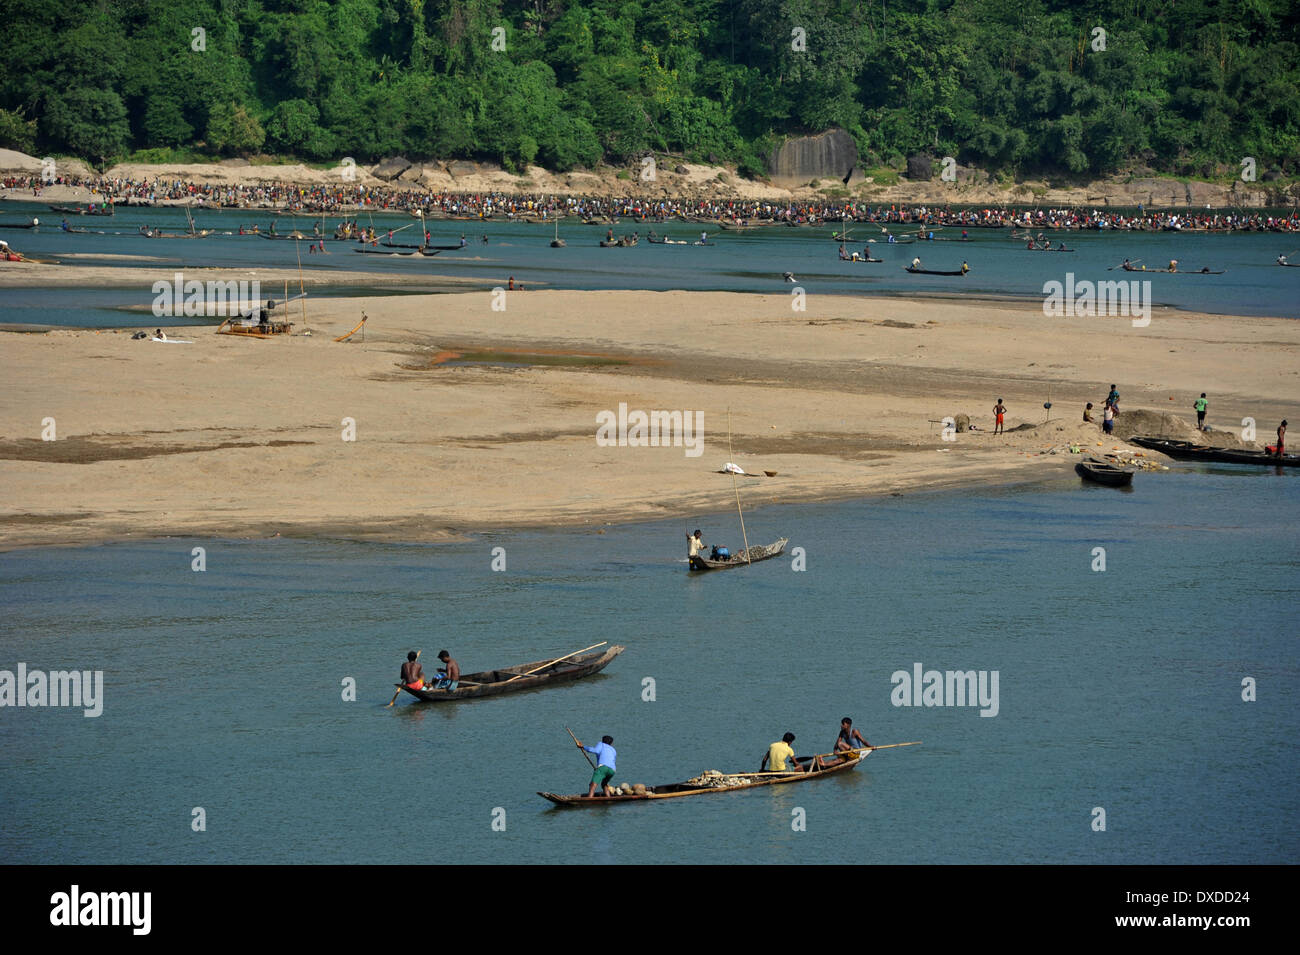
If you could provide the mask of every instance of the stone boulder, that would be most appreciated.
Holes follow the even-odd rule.
[[[914,155],[907,158],[906,178],[913,181],[930,181],[933,177],[933,168],[934,162],[933,158],[927,155]]]
[[[459,160],[450,163],[446,166],[446,170],[451,176],[456,178],[466,176],[472,176],[478,174],[478,169],[475,163],[463,160]]]
[[[832,129],[820,134],[788,140],[768,156],[767,165],[770,177],[777,183],[782,185],[803,184],[812,179],[824,178],[842,181],[857,166],[858,154],[856,143],[848,133],[841,129]]]
[[[412,166],[411,162],[401,157],[390,157],[383,160],[372,169],[372,175],[382,180],[389,181],[396,179]]]

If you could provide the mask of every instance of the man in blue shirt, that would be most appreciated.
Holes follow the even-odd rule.
[[[582,749],[597,756],[596,767],[589,787],[588,798],[594,797],[596,788],[599,784],[605,797],[614,795],[608,782],[615,775],[617,751],[612,746],[613,740],[611,736],[607,735],[602,737],[602,742],[594,746],[584,746],[580,741],[576,744]]]

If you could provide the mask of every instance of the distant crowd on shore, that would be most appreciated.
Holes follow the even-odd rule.
[[[48,184],[37,176],[19,176],[3,179],[5,189],[27,192],[38,198],[43,187],[52,184],[86,188],[102,201],[130,205],[185,201],[209,207],[268,209],[304,214],[335,215],[387,211],[438,217],[483,219],[522,217],[543,220],[571,216],[600,221],[628,218],[647,221],[679,220],[720,224],[724,227],[865,223],[899,225],[1078,230],[1161,231],[1251,231],[1300,232],[1300,210],[1283,216],[1246,211],[1193,213],[1166,211],[1111,212],[1079,209],[947,208],[888,206],[856,200],[811,199],[782,202],[754,199],[689,198],[675,199],[437,191],[346,183],[308,186],[274,182],[251,184],[212,184],[157,178],[141,180],[103,177],[58,177]]]

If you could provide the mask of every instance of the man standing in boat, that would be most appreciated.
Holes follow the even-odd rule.
[[[596,786],[600,785],[604,796],[613,796],[609,782],[615,774],[617,753],[612,745],[613,741],[611,736],[605,735],[597,746],[585,746],[579,741],[575,741],[578,747],[596,756],[596,767],[589,786],[588,798],[594,798]]]
[[[433,688],[451,692],[457,689],[460,675],[460,669],[458,664],[450,655],[446,649],[439,651],[438,657],[444,669],[438,672],[438,679]]]
[[[1277,430],[1276,456],[1279,460],[1285,455],[1284,444],[1286,431],[1288,422],[1284,419],[1280,424]]]
[[[689,563],[694,566],[697,560],[703,555],[705,544],[702,539],[700,530],[696,529],[693,535],[688,535]]]

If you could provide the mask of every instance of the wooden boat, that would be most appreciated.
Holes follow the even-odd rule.
[[[78,215],[83,214],[85,210],[79,207],[60,205],[48,205],[47,207],[50,211],[62,214],[74,214]]]
[[[367,254],[374,254],[392,256],[413,256],[418,253],[419,249],[406,249],[394,247],[392,248],[358,248],[351,250],[356,253]]]
[[[277,233],[260,232],[254,233],[265,239],[278,240],[292,240],[315,241],[320,237],[314,235],[310,235],[297,231],[285,234]]]
[[[19,229],[30,230],[39,228],[39,220],[35,219],[28,223],[0,223],[0,229]]]
[[[612,645],[605,650],[561,658],[557,661],[541,660],[493,670],[462,674],[459,687],[455,691],[414,689],[402,684],[394,684],[424,702],[443,702],[466,699],[474,699],[572,682],[599,672],[626,649],[620,645]]]
[[[1226,270],[1212,270],[1207,267],[1195,271],[1148,268],[1130,265],[1124,265],[1120,266],[1126,271],[1131,272],[1190,275],[1224,274]]]
[[[1094,457],[1090,457],[1075,464],[1075,470],[1084,480],[1112,487],[1121,487],[1131,485],[1134,473],[1132,469],[1121,467]]]
[[[1283,262],[1285,263],[1276,263],[1281,266],[1284,267],[1300,268],[1300,263]]]
[[[944,276],[962,276],[969,270],[958,270],[952,271],[938,270],[918,269],[908,265],[904,270],[913,274],[920,274]]]
[[[769,545],[754,545],[741,551],[725,560],[720,560],[699,556],[690,559],[689,571],[700,572],[729,569],[750,564],[780,556],[788,542],[788,538],[782,538]]]
[[[588,797],[582,794],[565,795],[538,791],[538,795],[560,806],[588,808],[624,802],[657,800],[724,792],[731,792],[763,786],[782,785],[802,782],[852,770],[870,754],[872,749],[852,750],[854,756],[843,758],[821,770],[801,771],[740,773],[712,776],[704,774],[684,782],[648,787],[645,794]],[[807,763],[811,757],[796,757],[801,766]]]
[[[1037,247],[1030,249],[1027,247],[1023,250],[1028,251],[1044,252],[1042,251],[1061,253],[1059,252],[1072,253],[1077,252],[1077,250],[1066,248],[1065,249],[1059,248],[1049,248]]]
[[[1293,467],[1300,466],[1300,455],[1286,453],[1280,457],[1261,450],[1219,448],[1178,440],[1139,436],[1130,439],[1131,443],[1161,452],[1175,459],[1219,463]]]

